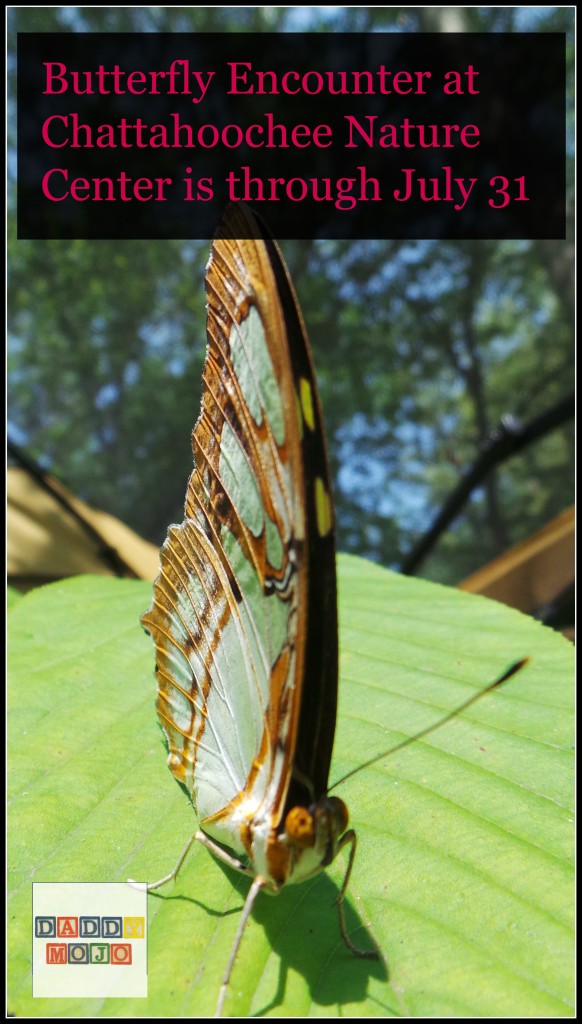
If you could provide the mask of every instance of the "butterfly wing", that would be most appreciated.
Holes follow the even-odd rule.
[[[326,793],[336,722],[338,671],[338,634],[335,537],[332,489],[321,407],[310,348],[298,301],[289,275],[277,245],[264,234],[265,245],[270,258],[287,335],[300,427],[307,547],[305,558],[307,569],[307,602],[309,610],[304,639],[306,667],[302,687],[300,714],[294,761],[294,779],[288,805],[308,803]],[[307,793],[302,792],[301,779],[308,781]]]
[[[230,208],[215,239],[206,276],[208,303],[208,349],[203,378],[202,410],[193,432],[194,469],[187,490],[184,523],[171,528],[163,549],[152,609],[142,618],[157,647],[158,714],[168,740],[170,770],[190,791],[204,829],[239,852],[250,849],[239,821],[267,810],[274,827],[280,822],[287,800],[306,794],[311,801],[325,792],[333,739],[337,683],[337,635],[335,565],[331,495],[320,409],[307,340],[297,303],[279,251],[245,209]]]

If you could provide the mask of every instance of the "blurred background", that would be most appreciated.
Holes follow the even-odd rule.
[[[555,608],[569,602],[573,575],[574,367],[574,247],[571,227],[565,241],[280,242],[299,297],[311,341],[324,410],[335,488],[338,548],[395,568],[506,599],[513,586],[513,603],[562,626]],[[8,434],[9,580],[20,588],[79,571],[109,571],[147,577],[154,575],[158,548],[170,523],[181,521],[186,483],[192,466],[190,435],[199,410],[201,373],[206,347],[204,273],[210,243],[173,241],[18,241],[15,220],[15,43],[17,31],[64,32],[332,31],[433,32],[561,31],[568,34],[568,224],[573,206],[573,7],[400,8],[289,7],[205,8],[22,7],[9,10]],[[464,479],[466,495],[454,503],[431,547],[421,542]]]

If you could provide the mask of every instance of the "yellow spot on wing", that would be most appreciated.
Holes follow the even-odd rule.
[[[315,481],[315,499],[317,523],[318,532],[320,536],[324,536],[328,534],[332,526],[332,513],[330,496],[322,479],[318,476]]]
[[[310,383],[307,379],[302,377],[300,380],[300,398],[303,415],[304,420],[310,430],[314,430],[315,426],[315,422],[312,391]]]
[[[299,432],[300,440],[304,439],[303,438],[303,419],[299,397],[296,390],[294,389],[295,400],[296,404],[297,416]]]

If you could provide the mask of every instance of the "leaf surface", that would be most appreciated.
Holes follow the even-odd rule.
[[[402,577],[353,557],[339,558],[341,671],[338,720],[331,781],[431,724],[524,656],[532,662],[511,680],[436,732],[370,766],[333,790],[347,802],[359,842],[346,908],[348,930],[358,945],[379,945],[383,962],[353,959],[340,940],[334,904],[346,865],[341,855],[328,871],[275,897],[261,893],[244,936],[225,1006],[226,1014],[290,1016],[573,1016],[572,748],[573,702],[573,647],[559,635],[499,603],[419,580]],[[17,602],[10,612],[9,817],[9,1011],[20,1016],[212,1016],[248,883],[195,844],[177,880],[149,897],[149,997],[141,1000],[31,999],[31,882],[154,880],[170,871],[196,825],[194,812],[165,765],[165,748],[154,710],[153,647],[137,621],[150,600],[150,587],[142,582],[80,577],[38,589]]]

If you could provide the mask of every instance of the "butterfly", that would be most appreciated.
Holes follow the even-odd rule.
[[[338,898],[340,932],[348,948],[357,956],[377,958],[376,950],[356,948],[346,930],[343,901],[355,854],[356,840],[344,801],[328,794],[328,777],[335,729],[338,673],[338,637],[333,500],[321,409],[309,345],[298,302],[280,250],[248,208],[240,204],[228,208],[215,237],[206,273],[208,346],[202,381],[202,408],[192,434],[194,466],[187,488],[184,522],[168,529],[152,604],[141,621],[156,643],[157,712],[167,740],[169,769],[190,794],[200,825],[172,874],[147,888],[152,888],[174,877],[194,840],[202,842],[217,858],[253,878],[218,1001],[220,1014],[233,965],[254,900],[261,889],[279,892],[284,885],[305,880],[330,864],[342,849],[349,849],[345,879]]]

